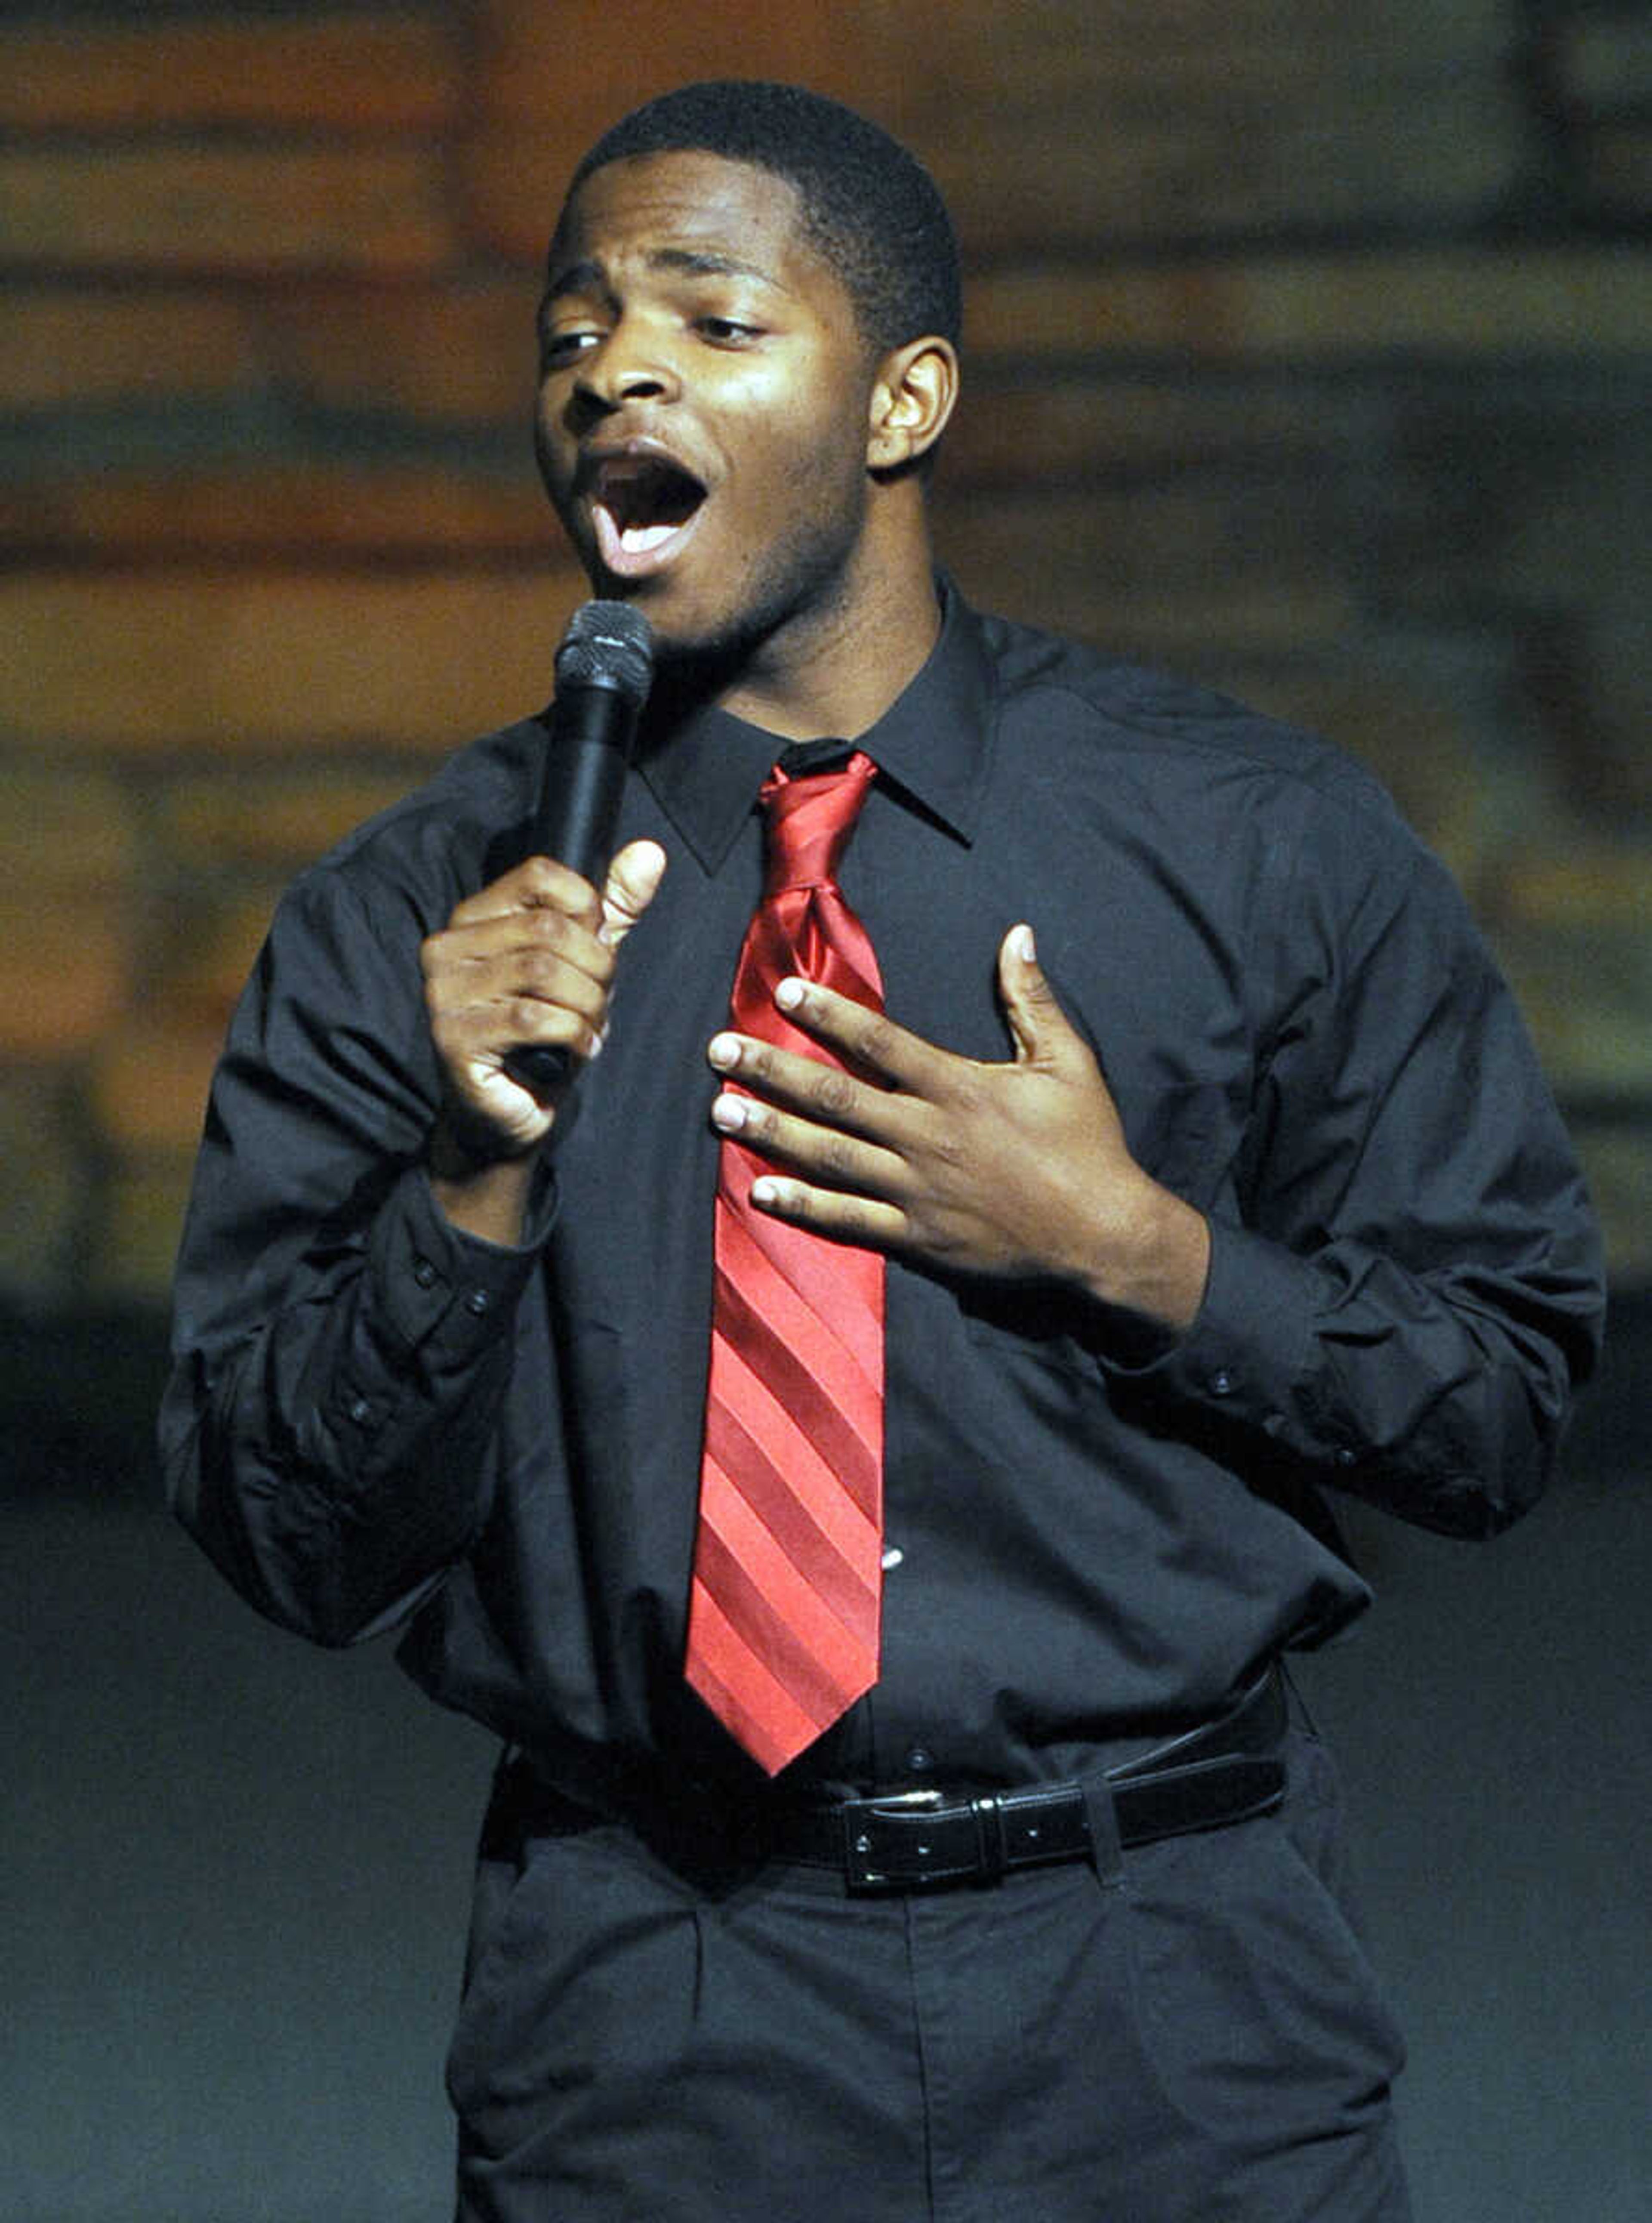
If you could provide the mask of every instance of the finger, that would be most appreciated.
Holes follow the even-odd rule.
[[[1018,1066],[1038,1064],[1051,1067],[1070,1061],[1077,1055],[1089,1061],[1089,1049],[1072,1028],[1038,961],[1033,928],[1024,923],[1010,928],[1001,945],[998,961],[999,991]]]
[[[421,947],[421,961],[427,982],[459,998],[496,996],[506,988],[555,997],[575,975],[600,993],[613,973],[613,952],[581,922],[550,910],[514,910],[486,916],[432,935]]]
[[[505,1036],[512,1028],[531,1022],[537,1025],[547,1012],[565,1009],[577,1025],[582,1021],[593,1029],[600,1023],[606,1004],[605,983],[549,949],[512,949],[495,960],[432,970],[426,981],[426,1006],[433,1019],[462,1019]]]
[[[611,862],[602,893],[602,920],[599,935],[605,944],[616,949],[650,904],[661,884],[667,863],[665,850],[653,841],[639,840],[627,844]]]
[[[573,919],[587,919],[594,930],[598,923],[598,898],[590,884],[568,866],[545,856],[529,857],[481,891],[456,905],[448,923],[456,929],[513,914],[545,909]]]
[[[836,1191],[890,1201],[901,1194],[905,1177],[904,1162],[895,1152],[832,1127],[805,1119],[752,1098],[725,1092],[713,1103],[712,1119],[718,1131],[762,1156],[776,1161]]]
[[[468,1091],[455,1099],[467,1125],[479,1121],[483,1133],[491,1132],[512,1150],[531,1147],[548,1132],[554,1118],[554,1107],[514,1078],[502,1064],[482,1063],[467,1072]]]
[[[753,1184],[751,1193],[753,1204],[767,1215],[807,1229],[833,1242],[879,1251],[900,1250],[909,1232],[905,1214],[892,1204],[817,1187],[794,1179],[764,1174]]]
[[[569,1013],[554,1013],[545,1005],[530,1005],[508,1027],[511,1041],[501,1039],[499,1011],[468,1011],[437,1023],[433,1032],[443,1069],[447,1099],[462,1123],[513,1150],[531,1146],[549,1130],[555,1102],[514,1074],[506,1061],[513,1050],[530,1042],[588,1056],[594,1036]]]
[[[765,1100],[801,1114],[815,1125],[889,1143],[897,1143],[905,1132],[905,1101],[901,1097],[861,1080],[843,1067],[748,1036],[725,1031],[713,1038],[707,1049],[708,1061],[716,1071]]]
[[[887,1017],[820,984],[793,977],[782,980],[775,993],[776,1004],[795,1026],[839,1053],[850,1064],[891,1086],[920,1095],[934,1095],[944,1084],[946,1068],[960,1062]]]

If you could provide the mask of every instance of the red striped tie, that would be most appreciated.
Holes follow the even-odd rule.
[[[715,1288],[705,1449],[685,1672],[692,1686],[771,1776],[818,1738],[876,1679],[881,1581],[884,1268],[881,1255],[832,1243],[754,1210],[748,1192],[763,1162],[725,1137],[714,1219]],[[858,751],[839,769],[790,779],[777,769],[763,788],[770,842],[766,890],[743,943],[732,996],[732,1027],[828,1063],[840,1062],[789,1025],[772,1000],[779,981],[794,973],[822,982],[873,1010],[883,1008],[879,969],[865,929],[844,900],[834,872],[876,766]]]

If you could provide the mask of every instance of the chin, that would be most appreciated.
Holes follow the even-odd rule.
[[[685,585],[678,586],[667,574],[634,579],[615,576],[596,564],[587,570],[594,595],[628,603],[647,618],[653,629],[657,655],[677,660],[722,656],[752,644],[760,635],[738,613],[707,609]]]

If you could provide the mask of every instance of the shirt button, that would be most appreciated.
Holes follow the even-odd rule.
[[[933,1766],[933,1755],[927,1748],[917,1744],[909,1748],[906,1755],[906,1766],[911,1772],[920,1773],[928,1772]]]
[[[897,1546],[890,1546],[883,1551],[880,1562],[882,1570],[885,1572],[892,1571],[902,1564],[904,1557],[902,1550]]]
[[[488,1293],[481,1289],[474,1289],[469,1293],[466,1300],[466,1308],[472,1315],[479,1318],[486,1314],[490,1308],[491,1301]]]
[[[416,1260],[413,1269],[413,1279],[421,1288],[429,1289],[435,1282],[437,1277],[437,1270],[430,1260],[421,1256]]]
[[[367,1400],[359,1396],[349,1406],[349,1416],[352,1422],[359,1426],[365,1425],[371,1417],[371,1407]]]
[[[1351,1466],[1355,1463],[1356,1453],[1351,1449],[1344,1445],[1337,1450],[1335,1455],[1336,1463],[1344,1468]]]
[[[1265,1433],[1272,1438],[1277,1438],[1284,1433],[1285,1424],[1284,1416],[1277,1413],[1270,1413],[1264,1418],[1263,1426]]]
[[[1234,1378],[1228,1370],[1223,1369],[1216,1371],[1209,1379],[1209,1388],[1213,1395],[1222,1398],[1231,1394],[1234,1387]]]

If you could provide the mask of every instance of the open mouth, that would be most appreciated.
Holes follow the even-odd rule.
[[[627,456],[604,459],[592,473],[589,493],[600,557],[608,571],[621,577],[636,577],[663,566],[676,555],[706,499],[707,488],[692,473],[663,456]]]

